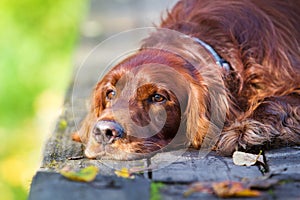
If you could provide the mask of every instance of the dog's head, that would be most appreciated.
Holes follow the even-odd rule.
[[[224,102],[224,91],[220,91],[223,95],[216,97],[210,95],[211,84],[223,89],[222,84],[213,78],[215,76],[220,77],[217,71],[212,70],[204,75],[189,62],[179,55],[160,49],[141,49],[138,53],[126,59],[109,71],[97,85],[93,92],[92,104],[91,109],[78,132],[80,139],[86,146],[85,155],[89,158],[108,158],[120,160],[126,160],[135,159],[151,155],[158,151],[185,145],[191,145],[197,148],[203,143],[204,137],[210,129],[214,129],[215,123],[211,123],[211,117],[212,101],[222,107],[226,107],[226,102]],[[208,78],[208,82],[204,77]]]

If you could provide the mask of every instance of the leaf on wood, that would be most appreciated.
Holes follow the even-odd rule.
[[[61,119],[59,122],[58,126],[59,130],[65,130],[67,128],[68,124],[68,123],[65,119]]]
[[[263,157],[261,154],[261,152],[257,155],[243,152],[237,151],[236,150],[233,154],[233,162],[235,165],[244,166],[244,165],[249,166],[255,165],[258,161],[259,162],[263,164],[264,164]]]
[[[118,177],[126,178],[130,179],[134,179],[135,178],[133,174],[132,174],[128,168],[123,168],[120,170],[116,170],[115,173]]]
[[[224,181],[225,182],[213,183],[212,186],[213,190],[215,194],[219,197],[225,198],[232,197],[256,197],[260,195],[260,192],[255,190],[252,190],[244,186],[242,183],[238,182]]]
[[[212,194],[213,192],[213,191],[210,184],[199,182],[197,182],[189,186],[188,190],[185,191],[183,195],[185,196],[183,197],[188,197],[192,194],[198,192],[207,193]]]
[[[89,166],[87,167],[82,169],[78,171],[74,171],[72,170],[68,167],[63,168],[59,173],[68,179],[74,181],[85,182],[89,182],[93,181],[96,177],[97,174],[99,170],[97,167],[93,166]]]

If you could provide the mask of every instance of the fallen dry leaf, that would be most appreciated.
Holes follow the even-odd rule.
[[[232,197],[256,197],[260,195],[260,192],[255,190],[252,190],[244,186],[242,183],[238,182],[224,181],[225,182],[213,183],[212,186],[213,190],[215,194],[219,197],[225,198]]]
[[[243,152],[237,151],[236,150],[233,154],[233,162],[235,165],[244,166],[242,165],[251,166],[259,162],[263,164],[264,164],[263,157],[261,154],[261,152],[257,155]]]
[[[260,195],[260,191],[250,189],[249,186],[246,185],[241,182],[224,181],[222,182],[197,182],[189,186],[188,190],[186,190],[182,196],[187,197],[194,193],[198,192],[218,195],[216,196],[224,198],[233,197],[256,197]]]
[[[118,177],[133,179],[134,177],[134,176],[130,171],[128,168],[123,168],[120,170],[116,170],[115,173]]]
[[[63,168],[60,172],[60,174],[67,178],[67,179],[75,181],[85,182],[89,182],[93,181],[96,177],[97,174],[99,170],[97,167],[93,166],[89,166],[85,168],[84,168],[79,171],[74,171],[72,170],[68,167]]]

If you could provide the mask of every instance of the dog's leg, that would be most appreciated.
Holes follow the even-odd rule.
[[[281,97],[273,97],[267,98],[256,108],[251,116],[243,120],[237,121],[227,128],[226,127],[221,135],[217,148],[220,153],[226,155],[232,154],[234,150],[257,150],[262,148],[286,146],[291,145],[300,145],[300,94],[292,94]]]

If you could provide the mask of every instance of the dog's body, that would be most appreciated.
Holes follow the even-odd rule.
[[[90,158],[103,157],[109,157],[115,159],[134,159],[146,154],[156,151],[171,144],[177,133],[184,132],[185,137],[179,139],[176,144],[181,143],[196,148],[200,148],[204,141],[206,136],[213,132],[221,131],[215,148],[222,154],[229,155],[236,149],[252,150],[258,147],[276,147],[286,145],[300,145],[300,2],[296,0],[292,1],[270,0],[265,1],[255,0],[183,0],[178,2],[162,23],[160,27],[174,30],[193,38],[197,38],[211,46],[231,67],[230,71],[221,68],[210,61],[199,61],[196,67],[181,56],[166,50],[152,47],[160,47],[167,39],[154,34],[145,40],[141,49],[134,55],[124,60],[110,71],[97,85],[93,94],[92,107],[79,132],[80,139],[86,146],[85,154]],[[176,80],[176,87],[171,86],[171,80]],[[219,92],[209,91],[215,89]],[[185,51],[190,51],[188,46]],[[223,118],[218,116],[223,114]]]

